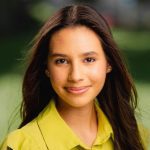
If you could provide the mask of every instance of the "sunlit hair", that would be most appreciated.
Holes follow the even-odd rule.
[[[51,37],[56,32],[64,28],[76,26],[81,25],[85,26],[93,30],[98,36],[102,44],[103,49],[106,56],[107,60],[112,67],[112,71],[109,73],[107,75],[105,84],[102,90],[97,97],[101,108],[104,112],[108,118],[112,126],[114,134],[114,150],[143,150],[135,116],[135,110],[137,103],[137,97],[136,90],[133,84],[130,76],[123,62],[121,57],[117,46],[114,41],[109,27],[106,21],[101,14],[100,14],[94,9],[88,6],[78,5],[71,5],[73,6],[68,6],[61,9],[48,20],[41,29],[35,39],[29,55],[30,60],[27,69],[25,73],[23,85],[23,100],[22,105],[21,112],[23,119],[20,128],[28,123],[36,117],[44,108],[49,102],[53,98],[57,96],[53,90],[50,82],[48,78],[46,77],[45,72],[49,48],[49,44]]]

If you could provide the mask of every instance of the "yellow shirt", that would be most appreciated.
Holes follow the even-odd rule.
[[[57,111],[56,106],[55,108],[55,103],[52,99],[49,104],[39,115],[39,116],[29,123],[20,129],[18,129],[8,135],[1,148],[1,150],[6,150],[8,146],[9,147],[14,150],[113,150],[113,133],[112,128],[106,117],[102,111],[98,106],[96,103],[96,107],[98,115],[98,131],[97,136],[93,145],[91,148],[88,148],[71,129],[61,117]]]

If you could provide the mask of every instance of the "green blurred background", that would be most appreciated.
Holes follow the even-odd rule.
[[[150,4],[149,0],[81,0],[65,0],[67,1],[61,0],[11,0],[9,1],[1,0],[0,4],[0,15],[1,19],[0,26],[0,143],[6,135],[12,130],[16,128],[20,122],[19,109],[22,98],[21,93],[21,87],[23,75],[25,68],[24,60],[24,56],[29,48],[29,44],[46,19],[50,16],[57,10],[62,7],[71,4],[85,4],[85,3],[94,7],[103,14],[108,21],[112,29],[113,35],[121,50],[125,57],[126,62],[129,70],[132,75],[136,85],[138,91],[139,99],[139,106],[137,110],[137,119],[142,122],[147,131],[150,130]]]

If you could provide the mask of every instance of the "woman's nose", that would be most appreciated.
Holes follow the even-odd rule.
[[[81,66],[81,64],[80,66],[77,62],[76,64],[72,64],[69,70],[68,77],[68,81],[73,82],[78,82],[83,80],[83,68]]]

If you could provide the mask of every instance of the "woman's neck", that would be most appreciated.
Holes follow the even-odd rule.
[[[73,107],[66,105],[57,105],[57,109],[60,115],[68,125],[85,144],[91,147],[96,137],[97,133],[97,128],[98,124],[96,112],[94,104],[94,101],[86,106],[82,107]]]

